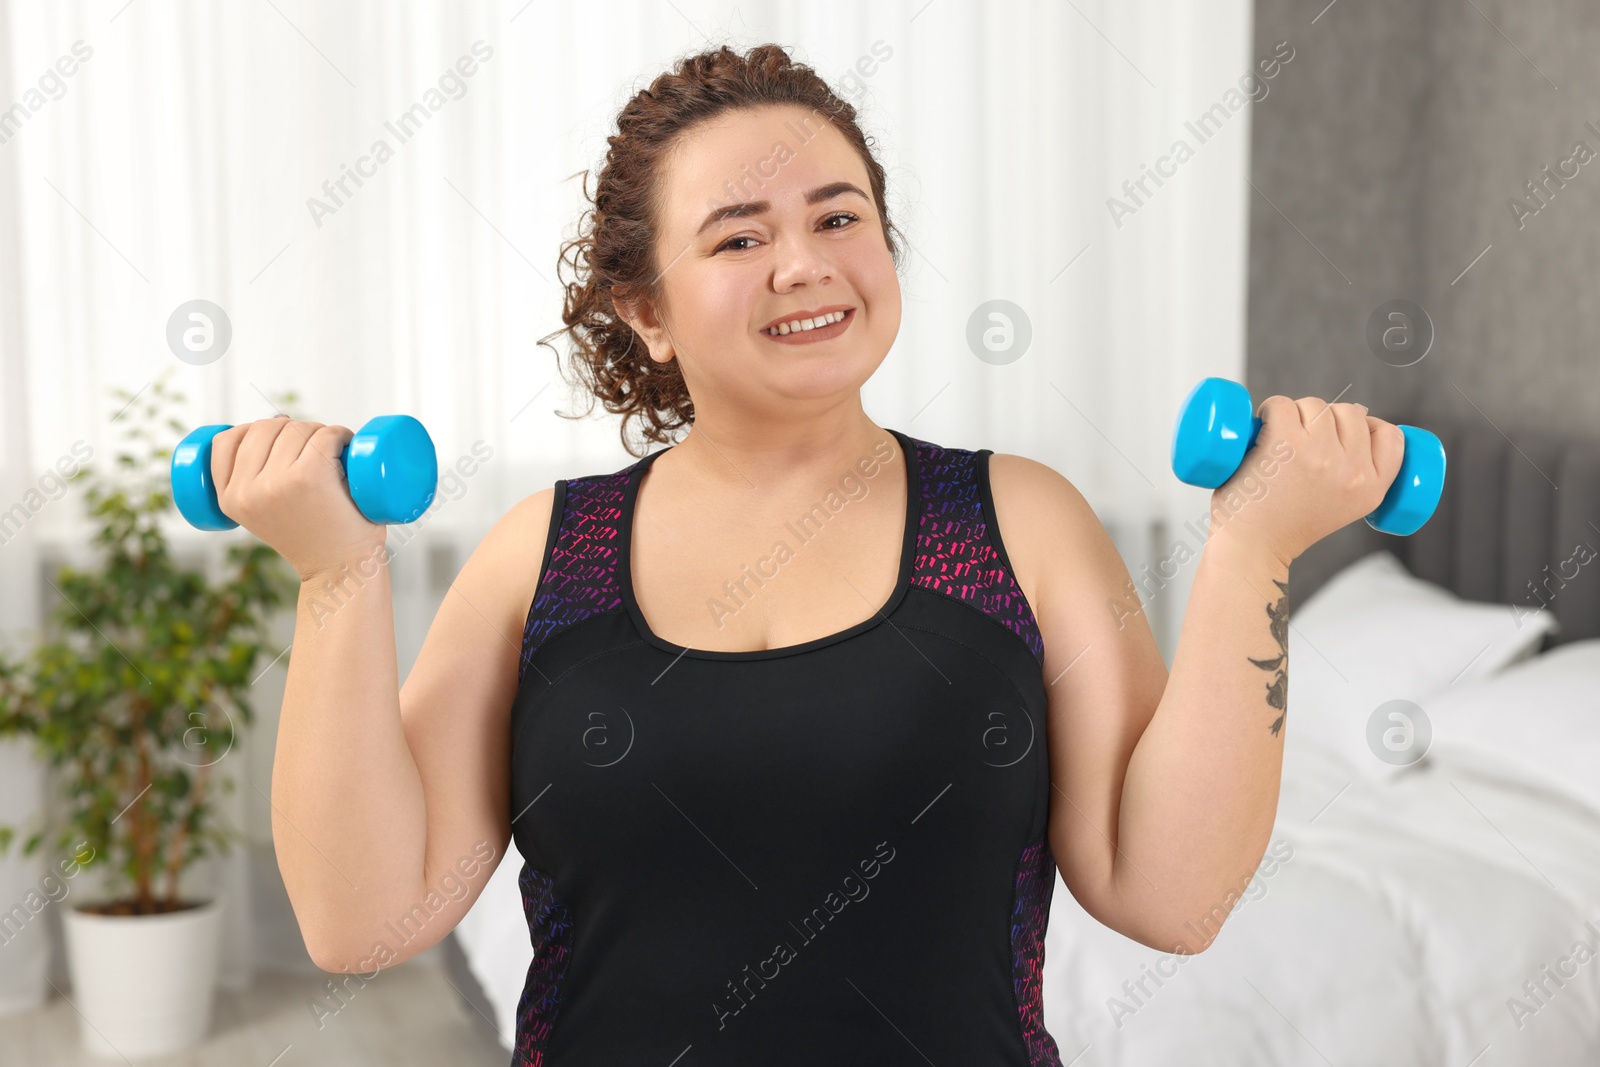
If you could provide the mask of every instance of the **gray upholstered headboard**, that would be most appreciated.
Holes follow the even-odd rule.
[[[1547,646],[1600,636],[1600,439],[1579,439],[1507,430],[1510,439],[1483,419],[1453,424],[1417,419],[1441,439],[1447,454],[1446,484],[1437,512],[1417,534],[1403,538],[1378,534],[1361,521],[1318,544],[1291,567],[1291,603],[1301,603],[1339,568],[1379,546],[1392,551],[1413,573],[1473,600],[1516,604],[1533,611],[1543,604],[1560,620],[1560,631],[1547,639]]]

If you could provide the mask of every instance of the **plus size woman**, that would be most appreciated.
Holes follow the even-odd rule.
[[[331,463],[350,430],[276,418],[219,434],[213,464],[223,508],[293,562],[304,582],[273,776],[274,839],[306,945],[325,970],[372,973],[438,942],[471,906],[504,849],[513,848],[534,955],[518,1010],[513,1065],[1058,1064],[1064,1059],[1043,1023],[1043,940],[1055,876],[1099,922],[1160,951],[1205,950],[1264,853],[1276,807],[1287,699],[1287,570],[1304,547],[1374,508],[1400,464],[1400,431],[1354,405],[1268,397],[1259,445],[1285,461],[1219,488],[1170,675],[1133,594],[1127,570],[1086,500],[1054,469],[1025,457],[952,447],[871,420],[860,393],[901,328],[900,246],[886,209],[884,173],[846,102],[777,45],[737,54],[726,47],[684,60],[623,107],[577,241],[564,313],[578,375],[621,424],[634,462],[535,491],[497,522],[455,579],[404,686],[397,685],[389,579],[382,565],[332,613],[310,606],[369,559],[383,560],[385,532],[354,510]],[[1269,484],[1242,506],[1219,506],[1253,475]]]

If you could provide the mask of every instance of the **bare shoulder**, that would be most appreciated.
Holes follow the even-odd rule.
[[[557,489],[553,486],[530,494],[511,507],[489,530],[482,543],[498,547],[503,542],[520,542],[529,535],[536,535],[542,545],[547,533]],[[526,543],[520,543],[518,547],[527,548]]]
[[[452,580],[402,690],[402,712],[409,727],[428,724],[437,717],[444,723],[461,723],[467,703],[480,709],[484,718],[492,724],[505,714],[515,693],[524,624],[540,578],[555,491],[553,486],[522,499],[493,524]]]
[[[1130,669],[1148,677],[1165,676],[1164,665],[1125,561],[1092,506],[1068,478],[1044,463],[1020,456],[996,453],[990,456],[990,481],[997,525],[1014,575],[1033,611],[1045,644],[1046,668],[1054,672],[1075,660],[1080,651],[1094,644],[1107,654],[1115,646],[1118,661],[1112,671]]]
[[[1069,557],[1083,558],[1083,551],[1097,533],[1104,537],[1103,528],[1089,503],[1069,479],[1048,465],[1021,455],[994,453],[988,457],[990,484],[998,525],[1016,580],[1037,613],[1052,584],[1050,562]]]
[[[556,490],[550,487],[529,495],[513,506],[491,527],[463,567],[454,584],[470,599],[476,592],[499,604],[513,622],[526,616],[542,573]]]
[[[1034,511],[1066,508],[1074,510],[1083,509],[1092,514],[1087,502],[1071,481],[1051,466],[1025,456],[995,452],[989,458],[991,484],[998,504],[1000,494],[1009,490],[1010,503],[1021,507],[1014,509],[1021,518]],[[1036,503],[1039,508],[1028,506]]]

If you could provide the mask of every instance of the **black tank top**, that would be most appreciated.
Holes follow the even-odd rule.
[[[527,617],[511,724],[512,836],[524,862],[518,879],[535,952],[518,1007],[514,1067],[910,1064],[1058,1066],[1061,1058],[1041,1016],[1043,941],[1056,872],[1046,835],[1049,800],[1042,637],[998,536],[986,457],[993,453],[940,447],[893,430],[905,456],[908,495],[898,577],[886,604],[861,624],[802,644],[755,651],[688,650],[652,634],[633,596],[629,565],[633,509],[641,479],[663,448],[614,473],[557,481],[542,574]],[[863,489],[858,477],[785,528],[791,553]],[[776,552],[727,587],[736,596],[756,595],[784,558]]]

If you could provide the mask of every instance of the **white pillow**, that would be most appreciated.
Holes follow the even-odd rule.
[[[1485,678],[1537,652],[1546,634],[1558,629],[1553,612],[1462,599],[1448,590],[1414,576],[1387,550],[1380,549],[1347,566],[1290,614],[1287,737],[1328,747],[1346,760],[1355,771],[1382,780],[1416,759],[1424,738],[1407,734],[1409,714],[1401,704],[1378,710],[1392,700],[1422,704],[1450,688]]]
[[[1446,773],[1451,766],[1468,765],[1517,780],[1552,786],[1600,811],[1600,670],[1600,638],[1567,643],[1515,665],[1489,679],[1450,688],[1423,704],[1432,728],[1432,742],[1423,761]]]

